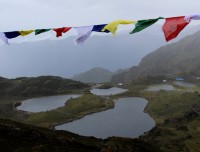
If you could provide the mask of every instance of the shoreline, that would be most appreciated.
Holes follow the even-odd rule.
[[[48,127],[49,129],[56,130],[55,127],[63,124],[68,123],[81,119],[86,116],[91,115],[95,113],[97,113],[109,110],[114,108],[115,106],[114,104],[112,107],[108,108],[104,108],[98,109],[98,110],[94,112],[90,112],[86,114],[79,117],[73,118],[60,123],[58,123]]]

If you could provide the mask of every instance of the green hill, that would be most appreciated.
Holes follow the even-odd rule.
[[[88,85],[83,83],[68,79],[60,78],[62,77],[46,76],[39,76],[41,77],[32,78],[28,78],[24,77],[15,79],[12,79],[0,78],[0,97],[4,98],[13,97],[25,97],[44,96],[58,94],[71,93],[76,90],[80,90],[89,87]]]

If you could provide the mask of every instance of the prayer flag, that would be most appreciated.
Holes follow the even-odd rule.
[[[26,31],[19,31],[19,32],[21,36],[25,36],[32,33],[34,30],[28,30]]]
[[[17,31],[14,31],[10,32],[4,32],[5,36],[9,39],[15,38],[19,36],[21,34]]]
[[[8,39],[3,32],[0,32],[0,37],[5,43],[9,45],[8,40]]]
[[[74,30],[75,28],[78,34],[78,38],[76,39],[76,43],[79,44],[83,44],[86,39],[90,37],[88,36],[90,36],[92,32],[93,26],[84,26],[80,27],[74,27]]]
[[[102,32],[104,31],[100,31],[108,24],[103,24],[99,25],[94,25],[94,26],[92,30],[93,31],[98,32]],[[103,32],[108,33],[111,31],[106,30]]]
[[[148,27],[152,25],[158,21],[160,19],[164,19],[160,17],[156,19],[141,20],[140,19],[137,23],[136,21],[135,28],[132,32],[129,33],[131,34],[139,32]]]
[[[101,31],[103,31],[103,32],[107,30],[110,31],[114,36],[115,34],[115,33],[119,24],[131,24],[135,23],[135,21],[121,20],[118,20],[114,21],[105,26]]]
[[[56,33],[57,38],[58,37],[62,36],[62,33],[65,33],[71,29],[71,27],[64,27],[62,28],[55,28],[53,29]]]
[[[166,41],[170,41],[172,39],[176,38],[179,33],[188,25],[190,21],[187,21],[183,18],[186,16],[181,16],[179,17],[166,18],[165,21],[165,22],[162,28],[163,31],[165,36]]]
[[[188,22],[192,19],[193,20],[200,20],[200,15],[188,15],[190,16],[185,16],[185,20]]]
[[[36,29],[35,31],[35,35],[36,35],[52,30],[50,29]]]

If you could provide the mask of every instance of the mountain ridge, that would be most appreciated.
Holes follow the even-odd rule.
[[[99,83],[110,82],[111,79],[114,73],[108,70],[103,68],[97,67],[98,68],[93,68],[90,70],[86,71],[86,72],[74,75],[71,79],[78,81],[80,81],[86,83]]]
[[[143,57],[139,65],[138,66],[134,66],[127,71],[128,72],[121,73],[112,77],[112,82],[127,81],[129,81],[135,78],[142,76],[164,75],[178,75],[181,73],[193,73],[194,76],[200,74],[199,66],[200,66],[199,58],[200,56],[200,44],[198,40],[200,39],[200,31],[199,31],[194,34],[186,37],[177,42],[163,46],[152,52]]]
[[[1,98],[14,97],[25,97],[44,96],[58,94],[62,94],[71,93],[76,90],[80,90],[89,87],[87,84],[68,79],[63,78],[59,77],[51,76],[41,76],[39,77],[32,77],[26,78],[28,77],[22,77],[14,79],[9,79],[1,77],[0,78],[0,96]]]

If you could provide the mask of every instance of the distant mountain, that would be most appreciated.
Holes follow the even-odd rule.
[[[8,79],[0,77],[0,97],[25,97],[44,96],[51,95],[68,93],[72,93],[72,91],[77,90],[83,89],[89,87],[88,85],[83,83],[68,79],[60,78],[62,77],[46,76],[39,76],[41,77],[32,78],[34,77],[30,78],[23,77],[15,79]]]
[[[90,70],[83,73],[78,74],[72,77],[73,80],[80,81],[86,83],[97,83],[110,82],[111,78],[112,78],[113,74],[111,71],[101,68],[94,68]]]
[[[113,76],[112,81],[113,82],[121,82],[128,81],[140,76],[155,75],[166,75],[184,73],[191,73],[194,75],[200,75],[200,59],[199,61],[200,55],[200,45],[199,41],[200,37],[200,31],[192,35],[186,37],[175,43],[169,44],[158,49],[153,52],[150,53],[144,57],[142,59],[139,65],[140,66],[134,66],[127,71]]]

